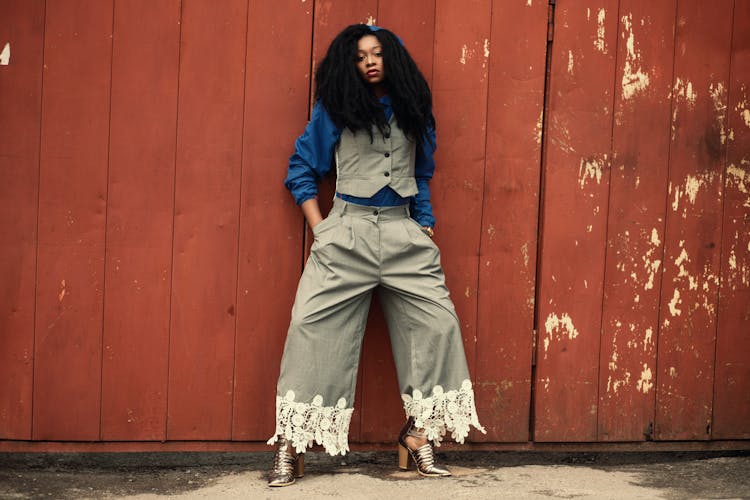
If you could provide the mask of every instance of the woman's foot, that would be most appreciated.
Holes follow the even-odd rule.
[[[304,473],[304,454],[297,454],[293,449],[290,443],[281,435],[277,442],[277,448],[272,469],[269,476],[268,486],[277,487],[287,486],[293,484],[297,478],[303,477]]]
[[[450,476],[451,474],[449,470],[435,463],[434,454],[432,446],[428,441],[424,433],[423,429],[414,429],[414,419],[410,417],[399,435],[399,467],[403,469],[408,469],[409,458],[416,464],[419,474],[428,477],[435,477]]]

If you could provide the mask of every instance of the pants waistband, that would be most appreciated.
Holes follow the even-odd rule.
[[[397,206],[387,206],[383,207],[360,205],[349,202],[335,196],[331,211],[342,215],[346,215],[358,217],[376,217],[383,220],[408,217],[410,215],[408,204]]]

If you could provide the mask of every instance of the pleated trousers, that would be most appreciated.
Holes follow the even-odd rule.
[[[314,242],[297,290],[283,355],[277,389],[276,436],[285,435],[300,452],[317,441],[331,454],[346,453],[362,341],[373,291],[378,294],[388,327],[399,384],[407,416],[415,417],[418,426],[426,430],[430,439],[438,444],[448,430],[458,442],[463,442],[471,424],[480,429],[458,319],[446,285],[438,248],[409,215],[407,206],[391,207],[372,207],[352,204],[336,198],[329,216],[313,228]]]

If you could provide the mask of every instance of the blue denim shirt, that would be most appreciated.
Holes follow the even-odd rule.
[[[312,116],[303,133],[295,142],[295,151],[290,158],[285,185],[290,191],[298,205],[316,196],[318,192],[317,182],[331,170],[335,148],[341,136],[341,130],[333,122],[330,116],[321,103],[317,102],[313,109]],[[415,163],[415,177],[419,192],[413,197],[403,198],[387,185],[370,198],[360,198],[340,193],[341,198],[352,203],[373,206],[396,206],[409,203],[411,215],[420,225],[434,227],[435,223],[430,199],[429,182],[433,175],[435,167],[433,155],[435,148],[435,130],[429,129],[429,140],[425,140],[422,148],[417,148]],[[390,120],[392,113],[391,101],[387,95],[379,99],[385,108],[386,119]]]

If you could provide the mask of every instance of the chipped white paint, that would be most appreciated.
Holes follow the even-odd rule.
[[[534,137],[537,144],[541,145],[542,141],[543,125],[543,117],[544,109],[540,110],[538,119],[534,129]]]
[[[661,243],[658,232],[656,228],[652,228],[651,237],[651,241],[652,245],[657,246],[659,246]]]
[[[459,62],[463,65],[465,65],[467,60],[468,48],[466,44],[464,44],[461,49],[461,55],[459,59]]]
[[[695,105],[697,95],[693,88],[692,82],[688,81],[683,81],[679,76],[676,80],[673,91],[675,97],[679,97],[684,99],[691,105]],[[673,116],[673,122],[675,117],[677,116]]]
[[[545,322],[545,331],[547,335],[544,340],[545,359],[552,339],[556,333],[558,338],[566,337],[571,340],[576,338],[579,334],[572,321],[571,317],[567,313],[563,313],[559,316],[554,313],[550,313]]]
[[[597,17],[597,31],[596,38],[594,41],[594,47],[599,51],[606,54],[607,52],[605,41],[605,21],[606,13],[604,8],[600,8],[598,12]]]
[[[526,6],[531,7],[532,5],[532,0],[527,0],[526,5]]]
[[[669,369],[669,376],[674,379],[675,378],[677,377],[677,371],[676,367],[672,366]]]
[[[484,56],[485,58],[489,58],[490,54],[490,43],[488,39],[485,39],[484,42],[483,46]]]
[[[750,174],[743,169],[738,167],[731,163],[727,168],[727,184],[732,183],[736,189],[745,194],[750,194]],[[744,206],[750,208],[750,197],[745,201]]]
[[[715,84],[711,84],[709,87],[709,94],[713,103],[716,116],[715,118],[719,126],[720,140],[722,144],[726,143],[727,136],[725,127],[726,111],[726,101],[725,97],[726,91],[723,83],[720,82]]]
[[[673,211],[678,211],[680,204],[680,199],[685,199],[694,206],[698,195],[701,189],[714,182],[716,172],[705,172],[695,176],[690,174],[687,175],[683,186],[672,186],[670,183],[670,191],[674,195],[672,203],[672,207]],[[685,204],[682,214],[683,219],[687,217],[687,204]]]
[[[741,116],[743,119],[745,124],[749,129],[750,127],[750,110],[746,109],[745,109],[741,111]]]
[[[521,250],[525,267],[528,268],[529,263],[529,259],[528,242],[527,242],[522,245]]]
[[[589,9],[587,6],[586,11],[587,22],[588,21],[590,21],[591,13],[590,7]]]
[[[672,316],[676,316],[681,314],[681,310],[677,308],[677,305],[681,303],[680,294],[679,290],[675,288],[674,292],[673,297],[668,304],[669,309]]]
[[[653,379],[652,373],[649,367],[644,362],[642,372],[640,378],[637,383],[637,389],[645,394],[649,392],[653,386],[652,377]]]
[[[652,327],[648,327],[645,331],[643,346],[643,350],[646,351],[648,347],[652,344],[653,338],[653,329]]]
[[[376,24],[376,17],[375,19],[372,15],[368,15],[368,16],[365,22],[368,26],[372,26]]]
[[[632,27],[632,13],[622,17],[623,29],[624,29],[623,36],[627,38],[626,43],[626,54],[621,85],[623,98],[627,100],[633,97],[636,93],[644,91],[649,86],[649,75],[642,70],[640,59],[640,51],[635,51],[635,39]]]
[[[9,65],[10,61],[11,49],[10,43],[8,41],[4,46],[2,52],[0,52],[0,65]]]
[[[571,49],[570,51],[569,49],[568,54],[567,72],[572,75],[573,74],[574,64],[574,57]]]
[[[597,184],[601,183],[603,165],[607,159],[607,154],[604,154],[602,159],[598,159],[592,158],[588,159],[582,158],[579,165],[579,184],[581,188],[584,188],[588,180],[595,180]]]

